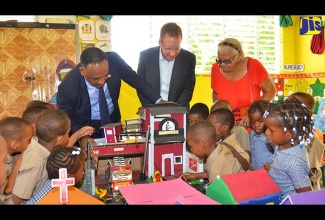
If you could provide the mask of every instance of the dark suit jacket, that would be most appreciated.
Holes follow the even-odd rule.
[[[90,125],[91,119],[91,111],[90,100],[85,80],[79,71],[80,63],[75,67],[69,71],[62,81],[58,86],[57,101],[58,108],[67,112],[71,120],[71,129],[70,134],[72,134],[84,126]],[[106,52],[109,64],[109,72],[111,76],[108,78],[107,83],[109,90],[115,109],[110,118],[112,123],[120,122],[121,118],[120,109],[118,103],[120,93],[121,81],[122,80],[134,88],[148,99],[151,103],[155,103],[160,98],[160,94],[153,89],[152,86],[140,78],[132,68],[115,52]]]
[[[196,60],[196,56],[192,53],[186,50],[181,49],[180,54],[176,57],[172,72],[169,90],[169,94],[168,101],[173,101],[177,103],[181,106],[186,106],[189,110],[189,104],[192,98],[193,93],[196,81],[195,72]],[[153,86],[160,95],[160,78],[159,59],[160,47],[158,46],[140,52],[140,56],[137,73],[139,75]],[[142,95],[138,93],[138,96],[141,102],[142,106],[150,105],[150,100],[147,99]]]

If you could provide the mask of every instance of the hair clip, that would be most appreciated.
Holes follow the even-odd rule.
[[[225,45],[231,47],[237,51],[239,53],[240,52],[239,48],[235,45],[229,42],[222,41],[224,42],[220,42],[218,45],[218,46]]]
[[[298,117],[294,115],[294,119],[296,123],[298,121]]]
[[[295,139],[291,138],[291,146],[294,146],[294,140]]]
[[[286,133],[287,129],[288,128],[284,127],[284,133]]]
[[[264,114],[264,118],[268,117],[269,116],[269,112],[266,110]]]
[[[80,153],[81,152],[77,150],[73,150],[75,151],[72,151],[72,155],[79,155]]]

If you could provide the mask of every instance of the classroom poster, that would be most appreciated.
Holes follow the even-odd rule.
[[[92,16],[88,17],[84,16],[78,16],[78,36],[77,49],[79,54],[81,54],[84,49],[95,46],[101,49],[105,52],[109,52],[112,48],[111,43],[111,24],[109,20],[103,20],[101,17],[97,16]]]

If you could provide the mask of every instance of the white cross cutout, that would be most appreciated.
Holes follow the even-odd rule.
[[[65,168],[60,168],[59,171],[59,179],[51,179],[52,187],[56,187],[59,186],[60,188],[60,203],[68,203],[68,186],[76,184],[75,183],[75,179],[73,178],[67,178],[67,169]]]

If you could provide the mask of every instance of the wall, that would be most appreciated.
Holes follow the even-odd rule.
[[[9,116],[21,116],[25,107],[30,100],[36,99],[45,101],[49,101],[50,98],[54,93],[56,89],[56,67],[61,60],[66,59],[76,60],[75,35],[74,25],[65,29],[65,25],[58,29],[47,28],[33,23],[25,23],[24,25],[29,27],[16,27],[23,24],[0,22],[0,104],[0,119]],[[35,77],[35,80],[28,82],[25,77]],[[13,27],[6,27],[10,25]]]
[[[295,78],[293,79],[283,80],[293,86],[296,91],[295,86],[300,77],[299,73],[303,79],[303,74],[314,74],[317,76],[306,79],[309,84],[315,83],[318,73],[325,73],[325,54],[313,54],[310,49],[310,44],[312,35],[300,35],[299,29],[300,27],[299,22],[300,16],[291,16],[293,21],[293,26],[282,28],[283,46],[283,61],[281,70],[283,74],[287,74]],[[140,105],[140,103],[136,95],[135,90],[126,84],[122,84],[121,96],[119,101],[122,113],[122,123],[127,118],[139,117],[135,113]],[[209,75],[200,75],[196,77],[196,84],[192,100],[190,104],[191,106],[197,102],[202,102],[206,104],[210,107],[212,104],[212,90],[210,86],[210,81],[211,79]],[[283,64],[305,64],[305,70],[297,73],[294,77],[292,72],[287,72],[283,71]],[[322,75],[319,79],[325,84],[325,79]],[[322,16],[322,20],[325,20],[325,16]],[[115,22],[113,18],[111,22]],[[279,74],[277,73],[269,73],[272,74]],[[285,92],[287,95],[288,91]]]

